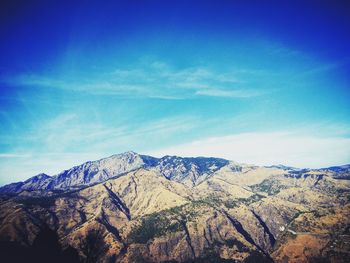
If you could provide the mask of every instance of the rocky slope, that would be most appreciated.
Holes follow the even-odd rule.
[[[150,156],[140,155],[134,152],[128,152],[112,156],[100,160],[87,162],[83,164],[64,171],[57,175],[51,177],[45,174],[40,174],[33,177],[24,182],[13,183],[0,188],[0,193],[18,193],[25,190],[66,190],[74,188],[78,189],[90,185],[106,181],[111,178],[115,178],[131,171],[141,168],[153,169],[165,177],[171,180],[184,183],[190,185],[194,185],[222,167],[228,163],[227,160],[216,158],[185,158],[174,156],[166,156],[162,158],[155,158]]]
[[[42,174],[25,181],[0,188],[0,241],[14,241],[30,246],[42,226],[47,225],[59,233],[61,244],[69,244],[78,249],[82,239],[90,229],[101,229],[109,251],[101,258],[100,262],[273,262],[348,262],[350,258],[350,203],[350,181],[346,179],[349,174],[348,166],[327,168],[318,170],[298,169],[283,166],[263,167],[244,165],[217,158],[185,158],[170,156],[155,158],[128,152],[78,166],[51,177]]]

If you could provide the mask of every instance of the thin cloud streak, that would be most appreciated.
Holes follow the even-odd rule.
[[[34,129],[21,137],[22,142],[19,146],[19,147],[10,153],[3,153],[3,157],[9,157],[22,156],[22,152],[26,151],[20,147],[24,143],[33,145],[30,150],[34,153],[41,153],[60,152],[63,154],[77,149],[78,152],[84,151],[91,152],[108,152],[115,153],[117,148],[125,148],[129,145],[136,147],[136,142],[142,143],[143,141],[148,142],[151,140],[158,140],[162,138],[166,139],[179,133],[192,131],[200,124],[200,120],[194,116],[184,116],[180,115],[167,118],[162,118],[142,123],[132,124],[129,123],[122,125],[116,122],[114,126],[94,120],[88,123],[76,114],[69,113],[59,114],[56,118],[41,123],[40,129]],[[2,137],[1,139],[11,140],[11,138],[6,138]]]
[[[199,90],[194,93],[197,95],[207,96],[214,97],[226,97],[247,98],[257,96],[261,94],[261,93],[255,91],[241,90],[231,90],[211,89],[205,89],[203,90]]]
[[[0,153],[0,158],[27,158],[31,156],[30,154],[26,154],[12,153]]]
[[[9,84],[16,86],[22,86],[60,89],[72,92],[82,92],[97,95],[109,95],[122,96],[132,98],[154,98],[167,100],[186,99],[204,95],[216,97],[244,98],[259,96],[261,92],[247,88],[245,78],[241,78],[241,70],[226,72],[219,72],[205,68],[187,68],[179,70],[172,69],[169,65],[159,62],[154,62],[149,65],[134,69],[117,69],[109,73],[92,74],[92,76],[86,77],[76,77],[71,79],[35,74],[27,74],[25,73],[10,77],[4,80]],[[248,70],[242,74],[255,75],[255,73]]]

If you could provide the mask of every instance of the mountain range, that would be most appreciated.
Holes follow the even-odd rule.
[[[300,169],[281,165],[273,166],[261,166],[242,164],[219,158],[166,156],[159,158],[138,154],[134,152],[126,152],[95,161],[90,161],[52,176],[39,174],[23,182],[14,183],[0,187],[0,242],[15,242],[29,247],[42,228],[47,226],[58,233],[60,243],[76,248],[82,258],[86,257],[80,249],[82,240],[91,229],[100,229],[108,248],[98,261],[105,262],[350,262],[350,165],[339,166],[319,169]]]

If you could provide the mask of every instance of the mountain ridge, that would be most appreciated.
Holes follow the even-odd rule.
[[[229,161],[221,158],[207,157],[187,157],[171,156],[167,155],[163,157],[159,158],[146,155],[142,155],[132,151],[128,151],[120,154],[115,154],[108,157],[99,159],[94,161],[88,161],[52,176],[41,174],[31,177],[25,181],[12,183],[0,187],[0,193],[16,193],[25,190],[62,190],[82,186],[87,186],[95,183],[99,183],[133,170],[141,168],[152,168],[156,169],[167,178],[173,180],[185,180],[190,172],[192,177],[191,180],[194,185],[197,180],[204,172],[210,173],[214,172],[206,168],[206,162],[213,165],[219,164],[219,168],[229,163]],[[39,180],[40,184],[28,186],[27,183],[31,180]]]
[[[129,151],[119,154],[114,154],[110,156],[93,161],[88,161],[72,167],[52,176],[42,173],[29,178],[27,180],[8,184],[0,187],[0,193],[17,193],[24,190],[66,190],[70,188],[78,188],[88,186],[96,183],[100,183],[128,172],[141,168],[146,168],[155,169],[168,179],[183,182],[185,180],[187,185],[194,185],[204,180],[209,175],[227,165],[232,161],[221,158],[211,157],[185,157],[165,155],[159,158],[147,155],[139,154],[133,151]],[[331,171],[339,173],[338,178],[350,179],[350,164],[317,169],[297,168],[279,164],[264,167],[296,171],[310,171],[314,170],[325,171]],[[241,166],[244,164],[236,164]],[[220,166],[216,167],[217,163]]]
[[[56,231],[62,244],[79,249],[81,242],[90,230],[100,229],[109,251],[98,261],[102,263],[167,262],[286,262],[312,262],[322,259],[332,259],[331,262],[347,262],[350,257],[350,232],[350,180],[346,179],[348,165],[326,169],[298,169],[282,166],[269,166],[245,165],[219,158],[166,156],[159,158],[129,152],[89,162],[64,171],[53,177],[42,173],[18,184],[10,184],[0,196],[0,242],[17,242],[29,247],[42,228],[47,227]]]

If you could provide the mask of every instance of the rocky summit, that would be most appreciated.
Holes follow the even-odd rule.
[[[266,167],[242,164],[218,158],[166,156],[159,158],[128,152],[76,166],[53,176],[39,174],[23,182],[13,183],[0,188],[0,242],[29,248],[38,243],[37,238],[45,227],[57,233],[60,246],[75,249],[83,262],[272,262],[350,262],[350,165],[317,169],[299,169],[282,165]],[[86,247],[86,240],[91,240],[90,233],[97,231],[105,249],[99,251],[93,261]]]

